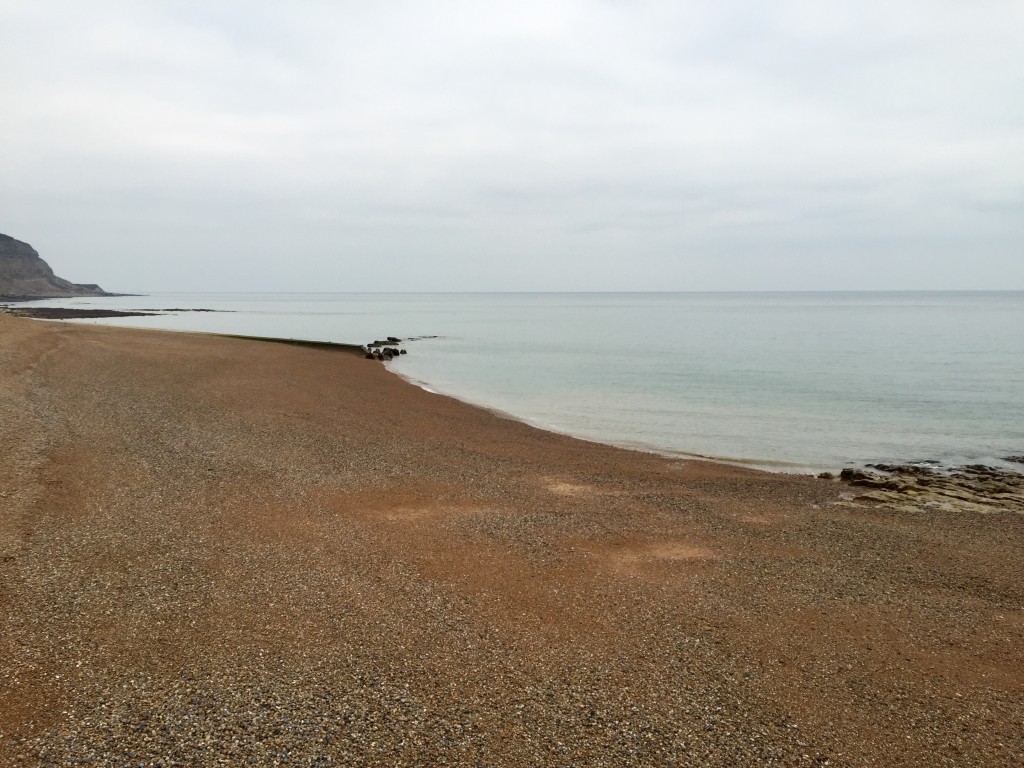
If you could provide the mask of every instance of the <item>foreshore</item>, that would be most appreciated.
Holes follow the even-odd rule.
[[[617,449],[544,431],[415,387],[351,351],[206,335],[42,322],[0,315],[0,765],[803,766],[1020,766],[1024,761],[1024,515],[1007,507],[917,507],[879,495],[854,505],[840,483]]]

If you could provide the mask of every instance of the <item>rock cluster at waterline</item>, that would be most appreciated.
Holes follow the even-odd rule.
[[[407,354],[407,350],[393,345],[402,344],[402,339],[393,336],[389,336],[384,340],[376,340],[362,346],[367,359],[374,359],[382,361],[388,361],[403,354]]]
[[[866,469],[843,469],[839,479],[861,493],[845,495],[844,501],[853,504],[881,504],[896,510],[917,511],[937,508],[978,513],[1024,513],[1024,474],[1011,470],[980,464],[951,468],[946,468],[931,462],[910,464],[869,464]],[[1003,460],[1012,463],[1024,463],[1024,457],[1010,456]]]
[[[404,340],[394,336],[388,336],[383,340],[378,339],[363,345],[362,349],[366,359],[373,359],[381,361],[388,361],[403,355],[407,354],[407,350],[399,346]],[[404,342],[410,342],[428,339],[437,339],[438,336],[427,335],[407,337]]]

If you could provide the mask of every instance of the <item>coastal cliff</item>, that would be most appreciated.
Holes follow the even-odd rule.
[[[23,300],[47,298],[59,298],[79,296],[104,296],[111,295],[95,284],[76,284],[55,275],[51,267],[43,260],[32,246],[7,235],[0,234],[0,300]]]

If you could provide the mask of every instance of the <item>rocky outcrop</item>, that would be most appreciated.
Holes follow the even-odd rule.
[[[76,284],[56,276],[51,268],[30,245],[6,235],[0,234],[0,299],[9,301],[48,298],[59,298],[79,296],[110,296],[96,284]]]
[[[365,344],[362,348],[366,359],[375,359],[381,361],[389,361],[401,355],[407,354],[407,350],[403,348],[388,345],[393,344],[398,344],[402,342],[400,338],[392,336],[388,336],[386,341],[378,340]]]
[[[946,468],[930,461],[917,464],[870,464],[864,469],[847,468],[841,471],[840,480],[853,488],[854,492],[841,495],[841,503],[853,505],[872,504],[881,505],[893,510],[915,511],[933,509],[942,509],[984,513],[1009,513],[1024,514],[1024,474],[1010,470],[978,464]],[[1007,457],[1008,461],[1017,457]]]

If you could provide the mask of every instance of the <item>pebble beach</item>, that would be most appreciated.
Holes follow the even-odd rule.
[[[413,386],[357,352],[216,336],[46,322],[0,315],[0,766],[1024,766],[1024,514],[1012,482],[1005,498],[932,504],[898,484],[859,490],[837,479],[771,473],[630,451],[554,434]]]

